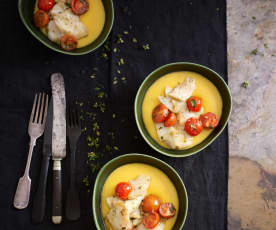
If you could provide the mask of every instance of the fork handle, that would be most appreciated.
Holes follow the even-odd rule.
[[[33,150],[34,147],[36,143],[36,138],[31,137],[30,143],[28,156],[24,174],[19,180],[16,191],[14,199],[14,207],[18,209],[23,209],[27,207],[29,202],[30,193],[31,187],[31,180],[29,176],[29,172],[31,161]]]
[[[61,161],[59,160],[54,160],[53,165],[53,195],[52,218],[52,222],[55,224],[60,224],[62,220],[62,193],[61,174]]]
[[[32,214],[32,219],[33,223],[42,223],[45,215],[46,201],[46,191],[47,181],[48,171],[50,156],[44,155],[42,161],[42,169],[41,167],[39,182],[37,190],[33,201]]]

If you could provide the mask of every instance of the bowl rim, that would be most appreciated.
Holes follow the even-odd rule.
[[[161,66],[154,70],[149,74],[147,76],[143,81],[140,86],[136,94],[134,105],[134,112],[136,123],[137,126],[139,131],[143,138],[150,147],[156,151],[164,155],[177,158],[186,157],[193,155],[201,151],[207,147],[214,142],[217,138],[224,130],[228,123],[231,114],[232,108],[232,98],[229,87],[228,86],[224,79],[215,71],[203,65],[191,62],[172,62],[174,63],[169,63]],[[150,77],[157,72],[163,69],[175,65],[193,65],[198,67],[203,68],[217,76],[220,81],[222,82],[226,89],[229,96],[230,101],[229,106],[229,112],[227,116],[226,122],[223,125],[218,133],[204,146],[190,153],[181,154],[181,150],[176,150],[174,151],[179,151],[179,154],[173,154],[166,151],[158,148],[156,147],[151,143],[143,132],[142,128],[140,126],[138,119],[138,103],[139,97],[144,86]],[[161,145],[152,138],[154,142],[158,144],[159,146]],[[148,132],[147,130],[144,131]],[[195,147],[194,145],[192,148]]]
[[[111,5],[111,22],[110,27],[107,32],[107,34],[103,40],[96,46],[93,48],[89,50],[76,53],[68,51],[67,51],[53,47],[48,43],[44,41],[37,35],[36,35],[26,22],[21,9],[21,4],[26,0],[18,0],[18,9],[21,21],[22,21],[24,25],[31,34],[39,41],[50,49],[60,53],[74,56],[78,56],[87,54],[94,51],[103,45],[103,44],[107,39],[113,27],[114,21],[114,7],[113,0],[109,0]],[[86,47],[85,45],[84,47]]]
[[[184,183],[182,179],[174,168],[164,161],[161,160],[155,157],[149,155],[137,153],[130,153],[122,155],[121,155],[109,161],[102,167],[98,173],[94,184],[92,200],[92,208],[94,221],[97,229],[101,230],[100,226],[96,217],[96,209],[95,205],[96,201],[96,190],[99,185],[99,182],[101,175],[108,166],[112,163],[122,158],[125,158],[130,156],[134,156],[141,157],[154,160],[158,162],[166,167],[168,167],[176,176],[184,190],[185,199],[186,203],[186,207],[184,215],[184,217],[181,224],[180,229],[182,229],[186,221],[188,212],[189,204],[189,200],[187,191]],[[113,170],[113,171],[118,168],[118,167]]]

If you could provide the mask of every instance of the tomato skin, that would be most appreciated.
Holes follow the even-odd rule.
[[[37,10],[34,15],[34,22],[35,26],[40,28],[42,27],[46,27],[48,25],[49,21],[49,17],[47,13],[41,10]]]
[[[188,134],[192,136],[196,136],[201,132],[203,128],[202,123],[198,118],[193,117],[191,118],[190,118],[186,121],[185,126],[185,130]]]
[[[89,8],[89,4],[87,0],[71,0],[71,8],[73,13],[77,15],[81,15],[87,12]]]
[[[200,119],[204,128],[213,128],[217,127],[218,123],[218,120],[215,114],[210,112],[207,113],[200,116]]]
[[[117,185],[115,189],[115,192],[117,197],[123,200],[127,200],[128,196],[131,192],[132,191],[132,187],[130,183],[128,182],[122,182],[118,184]]]
[[[160,217],[158,213],[156,212],[153,212],[149,213],[145,213],[144,217],[143,215],[143,219],[142,221],[143,225],[147,228],[152,229],[156,227],[160,221]]]
[[[152,118],[155,123],[160,123],[164,122],[169,113],[169,111],[167,107],[163,104],[162,103],[158,105],[154,108],[152,115]]]
[[[172,203],[162,203],[160,206],[159,210],[159,214],[162,216],[160,217],[167,218],[167,219],[173,217],[175,215],[176,211],[176,209]]]
[[[147,195],[142,202],[142,207],[143,211],[148,213],[153,212],[158,212],[159,208],[161,203],[159,197],[155,195]]]
[[[71,51],[77,48],[77,44],[78,44],[76,39],[73,35],[67,34],[65,34],[61,39],[61,46],[64,50],[69,51]]]
[[[187,102],[187,106],[189,110],[189,111],[198,112],[199,112],[202,106],[201,100],[200,98],[195,96],[190,96],[192,97],[188,98],[186,104]]]
[[[49,11],[55,4],[55,0],[39,0],[38,3],[38,8],[41,10],[45,11]]]
[[[176,124],[176,122],[177,118],[175,113],[171,112],[170,112],[168,116],[166,118],[164,124],[165,127],[170,127]]]

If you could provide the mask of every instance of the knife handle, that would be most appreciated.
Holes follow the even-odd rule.
[[[52,222],[55,224],[60,224],[62,220],[62,193],[61,174],[61,161],[59,160],[54,160],[53,165],[53,195],[52,218]]]
[[[46,192],[47,180],[49,163],[50,157],[45,155],[44,155],[42,160],[42,164],[40,174],[38,187],[33,201],[32,212],[32,219],[33,223],[42,223],[45,215],[46,199]]]

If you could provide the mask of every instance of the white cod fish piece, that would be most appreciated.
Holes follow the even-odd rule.
[[[54,16],[60,14],[66,10],[67,9],[69,9],[68,5],[67,7],[66,5],[64,1],[64,0],[61,1],[61,0],[57,2],[56,3],[53,8],[49,11],[49,15],[53,17]]]
[[[132,190],[128,197],[130,199],[135,199],[140,196],[142,196],[144,198],[147,193],[147,190],[150,184],[150,176],[145,175],[141,175],[134,180],[130,180],[130,184],[132,185]]]
[[[184,82],[175,87],[172,91],[168,93],[169,96],[175,99],[182,101],[186,101],[192,94],[196,86],[195,83],[195,79],[193,78],[189,78],[187,77]]]
[[[54,21],[52,20],[48,23],[47,30],[48,38],[52,41],[58,43],[59,45],[62,35],[63,37],[63,35],[57,27]]]
[[[179,125],[184,126],[186,121],[190,118],[193,117],[199,118],[201,114],[205,113],[204,112],[204,108],[202,106],[201,109],[199,112],[193,112],[188,110],[187,105],[186,108],[186,109],[181,111],[177,113],[177,121]],[[186,105],[186,103],[184,104]]]
[[[130,219],[128,210],[127,210],[123,201],[119,202],[117,202],[116,205],[112,207],[107,215],[107,219],[111,225],[113,230],[120,230],[124,229],[127,230],[131,230],[132,228],[132,223]]]
[[[160,222],[156,227],[151,230],[163,230],[165,226],[164,223]],[[141,224],[135,229],[138,230],[148,230],[148,228],[144,228],[146,227],[142,224]]]
[[[54,21],[59,30],[64,34],[69,34],[73,35],[76,39],[79,39],[87,36],[88,34],[88,30],[86,26],[81,22],[78,16],[72,13],[71,9],[67,9],[62,12],[54,15],[53,18]]]
[[[114,197],[108,197],[106,200],[109,207],[110,208],[115,207],[119,204],[123,203],[128,212],[130,216],[130,217],[139,218],[140,218],[140,213],[139,211],[139,216],[136,215],[138,215],[137,210],[139,210],[139,207],[144,197],[143,196],[139,196],[134,199],[130,200],[122,201],[122,200],[118,198],[113,196]]]
[[[191,145],[193,142],[193,137],[187,134],[184,128],[180,128],[179,126],[173,127],[165,127],[163,123],[155,123],[158,136],[161,141],[165,143],[169,146],[174,149],[180,149],[178,150],[184,149]]]

